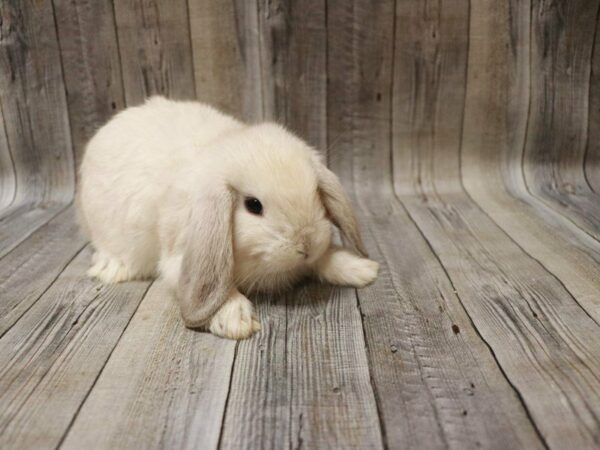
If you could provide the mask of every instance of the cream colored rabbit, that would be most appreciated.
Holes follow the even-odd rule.
[[[89,143],[81,167],[81,179],[78,202],[80,220],[95,249],[90,275],[108,283],[160,275],[176,292],[184,322],[189,327],[207,327],[213,334],[236,339],[248,337],[260,329],[251,302],[243,295],[255,291],[271,291],[286,288],[304,276],[313,274],[332,283],[361,287],[374,281],[378,268],[377,263],[331,244],[332,221],[361,254],[366,255],[352,210],[336,176],[322,164],[316,151],[280,126],[270,123],[248,126],[201,103],[172,101],[154,96],[144,104],[121,112],[99,130]]]

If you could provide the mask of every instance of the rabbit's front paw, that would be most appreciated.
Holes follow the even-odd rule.
[[[218,336],[233,339],[244,339],[249,337],[261,329],[260,324],[256,318],[253,305],[246,297],[239,293],[236,293],[222,306],[212,318],[209,325],[210,332]]]
[[[346,280],[346,284],[350,286],[361,288],[373,283],[377,277],[379,265],[377,262],[364,258],[357,258],[350,261],[347,266],[342,269],[344,273],[342,277]]]

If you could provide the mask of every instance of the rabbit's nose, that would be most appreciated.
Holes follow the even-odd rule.
[[[308,252],[307,252],[303,250],[297,250],[297,253],[302,254],[305,259],[308,258]]]

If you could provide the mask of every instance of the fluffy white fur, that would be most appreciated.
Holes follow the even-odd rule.
[[[81,224],[96,250],[89,275],[110,283],[160,275],[178,295],[186,325],[207,327],[213,334],[236,339],[248,337],[260,329],[251,303],[242,293],[279,290],[287,287],[310,273],[332,283],[362,287],[376,279],[378,265],[374,262],[331,244],[331,219],[354,244],[359,251],[365,253],[352,212],[335,176],[323,166],[314,150],[278,125],[268,123],[248,126],[201,103],[171,101],[155,96],[142,105],[122,111],[97,132],[89,143],[82,163],[78,207]],[[263,216],[254,215],[245,210],[244,199],[248,196],[259,198],[264,208]]]

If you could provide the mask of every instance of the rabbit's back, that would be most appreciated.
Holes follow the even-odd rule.
[[[195,102],[177,102],[154,96],[141,106],[126,109],[118,114],[99,130],[88,144],[80,170],[80,181],[77,205],[81,224],[96,249],[133,265],[134,261],[143,262],[140,272],[149,272],[155,266],[159,256],[158,219],[162,199],[178,173],[201,160],[202,146],[244,125],[206,105]]]

